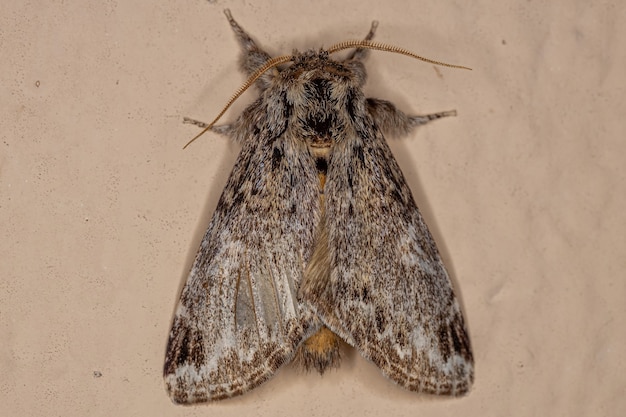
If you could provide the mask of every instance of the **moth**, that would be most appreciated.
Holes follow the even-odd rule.
[[[308,370],[323,372],[339,365],[341,343],[346,342],[379,367],[383,374],[408,390],[437,394],[461,395],[468,391],[473,381],[473,358],[466,326],[442,259],[383,134],[397,136],[409,133],[410,129],[456,112],[443,112],[420,116],[407,116],[388,101],[364,97],[363,88],[367,75],[363,62],[370,48],[397,52],[437,64],[448,65],[423,58],[399,48],[371,41],[377,27],[376,21],[363,41],[348,41],[325,50],[294,51],[291,56],[272,58],[258,46],[226,10],[226,15],[242,49],[240,67],[250,77],[218,117],[248,86],[255,85],[261,94],[232,124],[219,125],[190,121],[236,141],[242,148],[197,254],[178,303],[167,346],[164,373],[167,390],[175,403],[194,403],[222,399],[245,393],[269,379],[285,364],[295,360]],[[342,49],[354,49],[346,59],[333,59],[330,55]]]

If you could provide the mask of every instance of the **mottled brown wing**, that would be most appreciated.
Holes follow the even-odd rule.
[[[320,216],[319,187],[315,164],[303,144],[284,135],[276,139],[265,138],[260,135],[244,144],[202,243],[180,298],[169,339],[164,370],[166,385],[172,399],[179,403],[192,403],[226,398],[246,392],[271,377],[282,364],[290,360],[300,342],[319,327],[319,321],[297,301],[296,296],[306,262],[311,253],[315,230]]]
[[[473,380],[473,359],[464,321],[447,273],[431,235],[419,212],[404,178],[382,135],[368,116],[356,123],[357,131],[355,137],[348,137],[336,144],[331,153],[325,192],[330,271],[330,284],[325,288],[317,288],[317,293],[306,294],[306,298],[328,327],[358,349],[362,355],[376,364],[386,376],[410,390],[430,393],[459,395],[468,391]]]

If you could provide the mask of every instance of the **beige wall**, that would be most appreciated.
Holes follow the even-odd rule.
[[[148,2],[72,1],[4,4],[0,20],[0,231],[0,409],[5,416],[115,416],[194,415],[325,416],[618,416],[625,415],[625,346],[626,196],[624,192],[626,27],[621,2],[434,2],[429,1],[341,2]],[[463,399],[442,399],[408,393],[381,376],[377,369],[352,351],[340,369],[324,375],[302,375],[288,367],[267,384],[240,398],[208,406],[182,407],[171,404],[161,378],[165,344],[178,294],[239,148],[216,135],[206,135],[183,152],[182,147],[197,131],[181,122],[183,115],[210,121],[244,79],[237,71],[238,46],[222,13],[224,7],[270,52],[278,54],[364,36],[373,18],[381,22],[375,39],[405,47],[431,58],[471,66],[472,72],[439,68],[396,55],[373,53],[368,60],[370,95],[391,100],[407,112],[425,113],[456,108],[459,116],[426,126],[392,147],[451,272],[467,318],[476,359],[476,380],[472,392]],[[255,93],[250,90],[223,118],[232,121]]]

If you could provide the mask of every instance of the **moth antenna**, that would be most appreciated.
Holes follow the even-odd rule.
[[[429,59],[418,55],[405,49],[396,46],[368,40],[349,40],[351,41],[346,41],[333,45],[328,49],[328,53],[334,53],[345,49],[358,48],[362,48],[396,53],[408,56],[432,64],[453,68],[472,70],[471,68],[459,65],[455,65]]]
[[[215,119],[210,123],[198,134],[187,143],[183,148],[184,149],[188,147],[193,142],[213,127],[215,123],[219,120],[231,105],[259,78],[268,70],[279,65],[293,60],[293,55],[286,55],[273,58],[269,60],[261,67],[257,69],[235,93],[227,103]]]

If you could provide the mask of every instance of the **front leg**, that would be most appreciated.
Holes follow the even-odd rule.
[[[224,12],[232,28],[236,35],[242,50],[239,63],[241,69],[247,76],[251,76],[255,71],[271,59],[270,55],[266,52],[258,47],[254,41],[241,27],[234,19],[231,14],[228,8]],[[274,76],[278,73],[274,68],[273,71],[269,71],[264,74],[256,81],[255,85],[262,91],[269,87]]]
[[[397,108],[391,102],[378,99],[368,98],[366,101],[367,110],[383,133],[393,137],[400,137],[409,133],[412,129],[416,127],[438,119],[443,117],[456,116],[456,110],[446,111],[431,114],[423,115],[408,116]]]
[[[233,124],[225,124],[223,125],[216,125],[212,126],[209,130],[215,133],[226,136],[232,137],[235,129]],[[183,123],[195,125],[203,129],[209,128],[209,123],[204,122],[194,119],[187,117],[183,117]]]

